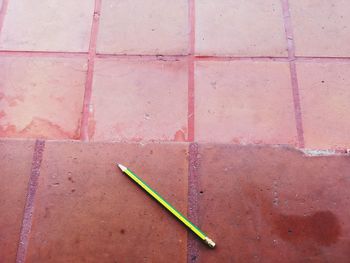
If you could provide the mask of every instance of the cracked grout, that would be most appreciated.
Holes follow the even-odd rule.
[[[33,214],[34,214],[35,197],[38,187],[38,183],[39,179],[42,160],[45,147],[45,140],[36,140],[34,149],[33,153],[31,173],[29,179],[27,193],[26,202],[24,210],[23,218],[18,246],[16,258],[16,263],[21,263],[25,261],[26,254],[29,242],[29,236],[31,231]]]

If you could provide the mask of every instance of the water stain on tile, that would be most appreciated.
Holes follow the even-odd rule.
[[[283,240],[295,245],[303,245],[312,243],[317,246],[330,246],[338,242],[341,233],[341,227],[338,218],[333,212],[326,210],[322,210],[309,214],[298,215],[279,212],[279,208],[273,205],[273,197],[271,200],[264,192],[264,190],[256,185],[251,184],[243,187],[246,194],[252,203],[258,206],[263,219],[269,223],[271,227],[271,232],[279,237]]]
[[[65,138],[78,139],[79,129],[79,125],[74,133],[68,132],[63,130],[60,126],[49,121],[45,119],[34,117],[30,123],[21,130],[17,130],[17,127],[14,125],[0,125],[0,137],[25,137],[29,138],[33,137],[38,138],[47,138],[52,137],[56,139],[61,139]]]
[[[337,242],[338,239],[341,232],[340,224],[336,216],[330,211],[319,211],[307,216],[278,214],[274,216],[273,223],[273,227],[278,236],[284,240],[296,244],[309,239],[320,245],[329,246]]]

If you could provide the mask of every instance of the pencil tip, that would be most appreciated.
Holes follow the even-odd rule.
[[[127,170],[128,169],[124,166],[120,164],[118,164],[118,166],[123,172]]]

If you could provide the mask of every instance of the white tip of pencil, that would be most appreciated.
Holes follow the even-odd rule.
[[[118,164],[118,166],[123,172],[127,170],[127,167],[124,166],[120,164]]]

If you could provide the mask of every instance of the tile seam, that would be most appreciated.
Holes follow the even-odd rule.
[[[298,145],[299,148],[304,148],[305,143],[304,142],[304,133],[302,119],[301,104],[300,99],[299,86],[295,61],[296,60],[295,53],[295,47],[293,31],[290,12],[289,5],[289,0],[281,0],[284,24],[286,36],[288,53],[289,65],[291,81],[294,110]]]
[[[28,184],[26,200],[20,234],[17,252],[16,259],[16,263],[21,263],[25,262],[26,253],[27,251],[32,224],[32,220],[35,206],[35,198],[37,190],[43,156],[44,151],[45,147],[45,140],[36,140],[34,149],[33,153],[32,162],[31,172]]]
[[[88,66],[86,79],[85,86],[82,115],[80,127],[80,139],[84,141],[89,141],[88,127],[90,107],[91,103],[92,89],[93,81],[94,67],[96,52],[97,38],[99,26],[102,0],[95,0],[94,10],[91,31],[89,48],[88,57]]]
[[[176,55],[165,55],[143,54],[102,54],[96,53],[94,58],[105,59],[123,59],[128,60],[147,59],[165,61],[175,61],[183,59],[187,59],[192,56],[194,61],[218,61],[216,62],[225,61],[273,61],[289,62],[291,59],[288,57],[275,57],[253,56],[208,56]],[[66,57],[71,58],[78,57],[82,57],[89,58],[89,52],[51,51],[43,51],[9,50],[0,50],[0,56],[9,56],[38,57]],[[303,62],[350,62],[350,57],[320,57],[298,56],[294,56],[292,61]]]
[[[188,103],[187,101],[188,107],[187,123],[188,129],[188,141],[192,143],[195,139],[195,0],[188,0],[188,23],[189,33],[188,54],[189,52],[188,59]]]
[[[199,221],[198,208],[198,202],[199,180],[199,167],[200,163],[199,156],[199,147],[198,143],[193,142],[189,144],[189,159],[188,163],[189,167],[188,188],[188,219],[196,225],[198,225]],[[190,232],[188,232],[187,247],[187,263],[199,262],[199,246],[198,242],[201,242]]]

